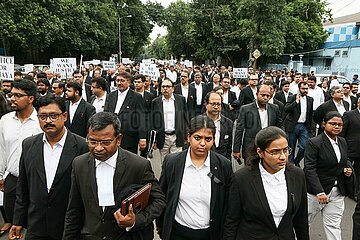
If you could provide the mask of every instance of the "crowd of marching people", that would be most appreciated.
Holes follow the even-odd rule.
[[[190,67],[180,64],[158,66],[160,75],[157,79],[140,73],[138,64],[118,65],[116,70],[104,70],[102,66],[90,64],[87,68],[81,66],[73,72],[71,78],[64,80],[50,69],[27,73],[15,72],[13,80],[2,80],[0,98],[0,187],[3,192],[3,205],[0,209],[5,223],[0,230],[0,235],[7,233],[10,239],[79,239],[154,239],[154,222],[157,233],[163,240],[310,239],[309,230],[317,214],[321,214],[326,240],[341,240],[341,222],[345,207],[344,200],[346,196],[356,201],[359,186],[360,162],[360,96],[357,75],[349,82],[341,83],[333,76],[318,78],[315,74],[281,70],[260,70],[248,68],[248,78],[234,79],[232,67],[203,65]],[[124,214],[121,202],[149,182],[151,187],[148,205],[141,211],[131,204]],[[360,203],[353,214],[353,239],[360,239]],[[161,169],[160,179],[156,178],[152,169],[152,152],[159,150]]]

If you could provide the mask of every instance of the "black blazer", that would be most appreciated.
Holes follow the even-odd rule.
[[[301,113],[301,104],[296,102],[296,95],[288,96],[288,100],[284,108],[284,109],[286,116],[284,121],[284,125],[286,132],[290,132],[294,129],[295,125],[296,125]],[[306,128],[309,133],[311,133],[311,128],[313,113],[313,98],[308,96],[306,96],[307,104],[306,120],[305,122]]]
[[[195,116],[195,112],[196,100],[196,89],[190,83],[189,86],[188,93],[187,102],[186,100],[188,115],[188,119],[191,120],[191,118]],[[174,93],[177,94],[182,95],[181,83],[174,86]]]
[[[162,166],[162,170],[160,180],[160,186],[165,195],[166,195],[167,205],[161,216],[156,222],[157,226],[162,228],[161,238],[164,240],[169,240],[172,229],[172,227],[175,217],[176,208],[178,204],[180,189],[182,181],[186,159],[187,151],[189,150],[185,150],[179,153],[170,154],[166,156]],[[210,221],[210,240],[218,240],[222,239],[223,227],[228,201],[228,194],[230,186],[230,181],[233,174],[230,161],[217,153],[210,151],[210,172],[222,182],[216,184],[214,180],[211,181]]]
[[[341,137],[337,137],[338,142],[341,154],[340,162],[339,163],[330,141],[324,132],[310,139],[309,140],[305,148],[304,159],[304,169],[307,185],[307,192],[311,194],[316,195],[321,192],[325,192],[325,194],[329,194],[336,181],[342,195],[347,195],[346,186],[346,182],[347,178],[344,174],[343,169],[352,165],[348,162],[347,149],[347,145],[345,139]],[[349,177],[353,177],[353,173],[352,175]]]
[[[245,105],[240,108],[239,116],[237,122],[235,133],[234,141],[233,152],[240,152],[240,148],[242,147],[242,153],[245,157],[248,150],[248,148],[253,142],[257,133],[262,129],[261,124],[259,113],[257,107],[256,102]],[[282,127],[282,120],[280,112],[278,106],[273,104],[268,103],[266,107],[268,114],[268,126],[273,126]]]
[[[255,99],[252,91],[250,87],[251,86],[247,86],[241,90],[239,97],[239,105],[240,107],[244,105],[252,103],[254,100]]]
[[[64,226],[64,222],[71,182],[72,161],[75,157],[88,151],[88,147],[84,139],[68,131],[63,150],[61,155],[56,174],[49,193],[47,189],[46,176],[44,164],[43,141],[43,133],[24,139],[22,148],[23,150],[20,160],[20,170],[17,185],[16,199],[13,224],[22,226],[32,233],[38,236],[48,237],[49,236],[55,239],[61,239]]]
[[[149,92],[145,91],[144,92],[143,98],[144,100],[144,108],[145,122],[145,126],[147,131],[151,130],[151,103],[154,98],[155,98],[153,94]]]
[[[234,109],[232,110],[231,111],[229,106],[225,104],[223,109],[222,110],[224,111],[222,111],[225,116],[233,121],[238,117],[238,111],[240,107],[239,102],[236,97],[236,94],[229,89],[228,92],[228,96],[227,94],[228,100],[228,104],[230,104]]]
[[[178,147],[183,147],[187,136],[188,121],[187,110],[187,106],[185,102],[185,98],[182,96],[177,94],[173,94],[175,101],[175,123],[176,145]],[[157,131],[156,140],[157,146],[160,150],[163,148],[165,139],[165,128],[164,117],[162,95],[152,100],[151,109],[151,115],[152,129]]]
[[[87,124],[90,117],[96,113],[96,110],[94,106],[87,102],[83,99],[81,99],[73,118],[72,123],[70,123],[70,113],[69,108],[70,102],[66,100],[66,110],[68,113],[68,117],[65,123],[65,125],[70,131],[83,137],[86,138],[87,134]]]
[[[86,239],[113,239],[119,239],[118,237],[124,233],[125,229],[119,227],[114,219],[112,211],[106,218],[105,215],[107,209],[103,210],[99,205],[97,191],[95,159],[89,152],[76,158],[73,163],[72,181],[68,207],[66,213],[63,240]],[[141,157],[123,149],[119,148],[115,171],[113,181],[116,209],[122,204],[120,199],[121,191],[133,184],[145,185],[147,183],[152,183],[150,197],[148,206],[142,211],[135,214],[135,224],[129,233],[138,232],[141,239],[148,240],[153,239],[153,226],[152,222],[160,215],[166,204],[164,195],[161,190],[152,170],[150,162]],[[125,235],[124,240],[132,239],[129,235]],[[81,234],[83,238],[78,237]]]
[[[337,109],[333,101],[334,100],[329,100],[319,106],[314,112],[314,120],[317,124],[321,125],[321,124],[326,113],[330,111],[337,111]],[[350,104],[347,102],[346,101],[342,101],[346,111],[349,111],[350,109]]]
[[[140,139],[147,139],[147,134],[145,124],[144,104],[144,100],[141,95],[137,93],[131,89],[129,89],[127,94],[121,107],[119,112],[114,114],[117,114],[120,120],[121,124],[121,131],[124,136],[122,140],[121,147],[126,149],[136,147]],[[112,92],[108,94],[105,102],[104,111],[107,112],[115,112],[116,105],[118,100],[118,90]]]
[[[231,160],[232,146],[232,139],[233,125],[233,121],[226,117],[222,115],[220,121],[220,136],[219,145],[220,146],[216,147],[216,152]]]
[[[360,159],[360,114],[358,109],[354,109],[354,110],[346,112],[345,112],[343,116],[344,126],[341,134],[346,140],[348,148],[348,155],[349,159],[355,161],[359,161]]]
[[[93,95],[91,89],[91,84],[84,83],[86,84],[84,84],[85,88],[87,102],[90,102],[91,96]]]
[[[202,105],[205,103],[205,97],[206,95],[209,91],[208,85],[203,82],[200,83],[202,87],[201,106]],[[194,87],[196,91],[195,85],[195,82],[192,82],[190,85]],[[195,98],[195,104],[196,106],[196,102],[197,102]]]
[[[288,199],[287,209],[278,227],[276,227],[270,207],[268,203],[261,176],[258,164],[256,164],[252,167],[246,167],[237,171],[234,175],[231,186],[229,197],[228,213],[224,225],[224,240],[249,240],[253,239],[280,240],[295,240],[295,233],[298,240],[309,240],[309,235],[306,186],[303,170],[292,165],[287,165],[285,171],[285,176],[287,185]]]
[[[280,100],[278,101],[282,102],[285,106],[286,103],[286,100],[285,95],[283,91],[279,91],[275,94],[274,99]],[[288,97],[292,95],[293,95],[290,91]]]

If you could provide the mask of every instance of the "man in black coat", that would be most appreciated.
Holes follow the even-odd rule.
[[[201,73],[202,72],[196,72],[194,75],[194,83],[193,81],[190,85],[196,88],[196,97],[195,114],[196,116],[201,114],[202,113],[205,100],[205,97],[209,91],[208,85],[206,84],[202,81],[203,77]]]
[[[181,151],[184,144],[186,140],[188,123],[187,106],[185,100],[183,96],[177,94],[173,94],[174,89],[173,82],[169,79],[165,79],[161,84],[162,95],[154,99],[153,100],[151,106],[151,115],[152,129],[157,131],[156,140],[156,148],[159,148],[162,162],[167,154]]]
[[[28,138],[23,141],[23,151],[20,160],[20,172],[18,182],[13,225],[9,234],[10,238],[16,237],[20,238],[22,228],[27,228],[26,239],[40,239],[61,240],[63,234],[65,214],[67,206],[71,182],[72,161],[76,157],[88,151],[86,143],[84,139],[66,130],[64,126],[68,116],[65,106],[65,99],[50,94],[40,99],[38,107],[38,116],[41,128],[45,132]]]
[[[271,95],[270,90],[270,86],[264,85],[258,86],[257,99],[252,103],[245,105],[240,108],[239,116],[237,122],[235,133],[233,151],[233,157],[239,161],[242,156],[246,161],[248,149],[254,141],[256,135],[261,129],[269,126],[273,126],[282,127],[282,123],[281,114],[279,109],[277,105],[272,104],[268,103]],[[240,149],[242,149],[242,154],[240,154]]]
[[[205,114],[214,121],[216,128],[215,138],[214,145],[216,148],[216,152],[231,160],[232,146],[232,142],[233,122],[228,118],[221,114],[222,102],[222,96],[215,92],[209,92],[205,97],[205,102],[206,112]]]
[[[87,102],[82,98],[81,99],[82,93],[82,87],[77,83],[73,82],[69,82],[66,87],[66,91],[65,95],[67,100],[66,105],[66,110],[68,114],[68,117],[65,124],[68,129],[72,132],[86,138],[87,132],[87,125],[89,118],[97,112],[94,106]]]
[[[139,144],[140,151],[146,148],[147,136],[145,124],[144,105],[144,100],[141,95],[130,89],[130,87],[132,76],[127,72],[122,72],[116,75],[116,82],[118,89],[118,91],[111,92],[107,97],[105,104],[104,111],[107,112],[112,112],[117,114],[122,124],[122,130],[123,140],[121,143],[121,147],[125,149],[134,153],[137,153]]]
[[[248,81],[248,86],[247,86],[241,90],[239,97],[239,104],[240,108],[242,106],[253,102],[256,96],[256,92],[257,92],[256,86],[258,85],[258,75],[253,74],[255,75],[250,75]]]
[[[72,179],[68,207],[66,213],[63,240],[73,240],[82,239],[86,240],[99,239],[119,239],[123,240],[138,239],[151,240],[154,236],[153,221],[160,215],[166,204],[164,195],[161,190],[152,170],[150,162],[120,147],[122,138],[121,131],[121,124],[118,118],[115,114],[107,112],[102,112],[93,116],[89,122],[89,131],[88,144],[90,152],[82,155],[76,158],[73,163]],[[120,210],[122,200],[128,196],[127,192],[136,186],[143,186],[151,182],[151,189],[149,195],[148,204],[140,211],[135,211],[136,206],[129,206],[128,210],[124,216]]]
[[[314,115],[313,117],[315,122],[320,125],[319,130],[319,134],[323,131],[322,122],[325,115],[327,113],[331,111],[337,111],[342,115],[347,111],[352,110],[350,109],[350,105],[347,101],[343,101],[343,95],[344,97],[343,90],[338,86],[333,86],[330,90],[329,92],[331,96],[332,99],[327,101],[322,104],[314,111]]]
[[[187,105],[188,117],[189,120],[195,116],[196,96],[196,88],[189,84],[189,73],[187,70],[183,70],[180,75],[181,83],[176,85],[175,84],[174,93],[177,94],[184,96],[186,100]]]
[[[304,149],[307,142],[311,133],[311,128],[313,112],[313,98],[307,96],[308,88],[308,84],[305,82],[301,82],[298,84],[299,92],[295,95],[289,97],[284,109],[286,116],[284,122],[285,131],[288,135],[289,139],[289,146],[292,150],[288,160],[298,165],[303,158],[304,154]],[[297,141],[298,150],[296,158],[294,154]]]

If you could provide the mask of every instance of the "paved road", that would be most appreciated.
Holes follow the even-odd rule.
[[[355,207],[355,203],[353,200],[346,198],[345,203],[345,210],[341,225],[342,229],[342,234],[343,240],[351,240],[352,234],[352,215],[354,211]],[[314,224],[311,226],[310,231],[310,235],[311,239],[316,240],[326,240],[325,235],[322,224],[320,215],[318,215],[315,220]],[[153,169],[155,174],[158,178],[160,177],[161,169],[160,159],[158,151],[154,151],[154,157],[151,161]],[[232,164],[236,170],[240,168],[240,166],[236,163]],[[1,236],[0,240],[7,239],[9,239],[5,236]],[[155,240],[159,240],[159,237],[155,234]],[[2,219],[0,219],[1,224],[3,223]]]

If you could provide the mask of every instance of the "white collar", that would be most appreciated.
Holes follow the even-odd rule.
[[[64,126],[65,133],[64,131],[64,134],[60,140],[55,144],[53,145],[60,145],[58,146],[64,147],[65,142],[67,135],[67,130]],[[49,142],[46,137],[46,134],[44,133],[42,138],[43,142],[49,144]]]
[[[192,166],[196,168],[196,167],[193,163],[191,159],[190,152],[191,149],[190,146],[187,152],[186,158],[185,167],[186,168],[190,166]],[[209,150],[207,156],[203,165],[198,168],[199,169],[205,166],[210,167],[210,152]]]
[[[167,99],[163,96],[162,95],[162,99],[163,101],[167,101],[174,100],[175,102],[175,98],[173,94],[172,94],[170,98],[168,99]]]
[[[114,168],[116,168],[116,164],[118,156],[118,148],[115,153],[116,154],[113,154],[110,158],[105,161],[102,161],[95,159],[95,166],[96,168],[99,164],[104,163],[108,164],[109,165]]]
[[[122,92],[119,90],[118,91],[118,96],[122,95],[126,95],[128,92],[130,88],[127,88],[126,90]]]
[[[259,168],[261,176],[268,182],[269,182],[273,179],[276,179],[277,181],[281,181],[285,180],[285,169],[286,167],[273,174],[269,173],[263,166],[261,161],[259,161]]]

